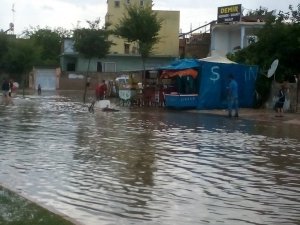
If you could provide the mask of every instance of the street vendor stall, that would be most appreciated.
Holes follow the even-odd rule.
[[[210,58],[209,60],[205,59],[183,59],[174,61],[173,63],[167,66],[160,68],[161,72],[161,79],[171,79],[174,91],[165,94],[165,107],[182,108],[211,109],[216,109],[227,108],[227,88],[229,80],[229,75],[233,75],[238,83],[239,87],[239,103],[240,107],[252,107],[253,105],[255,92],[255,83],[257,76],[258,67],[256,66],[243,65],[227,60],[218,61],[219,59],[214,60]]]

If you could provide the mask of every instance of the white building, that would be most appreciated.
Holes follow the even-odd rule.
[[[265,23],[262,18],[258,16],[256,17],[242,17],[242,4],[237,5],[233,5],[221,7],[218,8],[218,18],[217,22],[211,25],[211,44],[210,55],[213,56],[217,55],[220,56],[226,56],[226,54],[235,52],[237,50],[242,49],[248,46],[252,43],[257,41],[256,32],[263,27]]]
[[[212,56],[217,55],[222,56],[226,56],[227,53],[232,53],[237,50],[242,49],[248,46],[252,43],[257,41],[257,37],[255,35],[258,29],[260,29],[264,26],[265,22],[234,22],[236,23],[220,24],[215,24],[211,26],[211,46],[210,53]]]

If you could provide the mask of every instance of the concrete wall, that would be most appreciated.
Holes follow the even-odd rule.
[[[118,72],[123,73],[121,72],[126,71],[143,70],[143,66],[141,57],[139,56],[117,55],[108,55],[106,58],[102,59],[92,59],[90,63],[89,71],[96,72],[97,72],[97,64],[98,62],[102,63],[103,67],[103,72],[108,72],[104,69],[105,63],[110,63],[115,65],[115,71],[108,71],[109,72]],[[146,60],[146,68],[155,68],[167,65],[171,62],[177,58],[175,57],[151,57]],[[85,74],[87,70],[88,66],[88,59],[86,59],[80,57],[80,58],[76,59],[76,72]],[[61,61],[62,71],[67,71],[66,64],[68,61],[69,56],[65,56],[61,58]]]
[[[222,56],[226,56],[226,54],[234,52],[236,47],[244,48],[249,45],[247,38],[247,36],[255,36],[256,31],[264,26],[264,22],[238,22],[240,23],[218,24],[213,24],[211,28],[211,55],[216,54]]]
[[[124,17],[125,11],[126,13],[127,0],[119,0],[119,5],[120,6],[116,7],[115,0],[107,0],[107,13],[105,18],[105,22],[111,24],[111,29],[114,29],[116,24],[118,24],[120,19]],[[124,44],[128,42],[127,41],[112,35],[108,38],[116,45],[111,46],[110,53],[113,54],[124,54]],[[140,0],[130,0],[130,5],[133,5],[140,6]],[[143,0],[144,6],[152,6],[152,0]],[[131,48],[130,48],[132,51],[132,48],[137,45],[133,43],[129,43]],[[138,54],[136,53],[131,53],[134,54]]]
[[[86,82],[86,78],[85,74],[63,72],[60,77],[59,80],[59,85],[58,90],[84,90],[84,89]],[[93,90],[94,90],[97,84],[103,80],[110,81],[114,81],[118,76],[125,75],[133,75],[134,79],[139,82],[143,81],[142,80],[142,71],[130,71],[132,72],[122,73],[89,73],[90,80],[90,84],[88,89]],[[71,73],[73,77],[77,77],[74,75],[78,75],[78,78],[69,78]]]
[[[287,83],[289,82],[282,83],[278,83],[274,81],[272,83],[270,96],[269,99],[266,104],[266,108],[271,109],[274,107],[276,99],[276,95],[277,96],[282,84],[285,85],[287,91],[286,92],[286,102],[284,106],[284,110],[288,112],[296,112],[300,110],[298,109],[297,108],[297,104],[299,104],[299,87],[297,88],[298,83]]]
[[[162,19],[162,26],[159,35],[160,40],[159,41],[154,47],[153,54],[156,55],[160,55],[173,56],[178,57],[179,55],[179,38],[178,38],[180,26],[179,24],[180,16],[180,12],[178,11],[156,11],[158,10],[154,11],[158,14],[158,18]]]

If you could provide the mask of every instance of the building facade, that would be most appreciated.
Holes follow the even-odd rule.
[[[179,27],[180,11],[169,11],[153,10],[162,21],[162,26],[159,35],[160,40],[154,47],[152,56],[166,57],[170,57],[175,58],[179,56],[179,48],[178,50],[179,42],[178,36],[179,32]],[[127,6],[152,7],[152,0],[107,0],[107,13],[105,19],[105,24],[110,24],[109,28],[114,29],[115,25],[119,23],[120,19],[125,15]],[[140,53],[138,51],[139,47],[137,43],[130,43],[126,40],[119,38],[115,36],[111,35],[110,40],[116,44],[111,47],[111,54],[116,55],[137,55]]]
[[[256,33],[258,29],[260,29],[264,26],[265,22],[246,22],[240,21],[242,22],[226,23],[216,23],[211,26],[211,44],[210,55],[213,56],[217,55],[220,56],[225,56],[229,53],[233,53],[238,50],[244,48],[248,46],[252,43],[257,41]]]
[[[128,41],[112,35],[108,38],[115,44],[111,46],[110,52],[104,59],[92,59],[89,70],[92,72],[121,73],[128,71],[135,71],[143,69],[142,62],[139,52],[139,46],[135,43],[129,43]],[[159,35],[159,42],[154,47],[152,53],[146,62],[146,68],[155,68],[169,63],[173,60],[179,57],[179,41],[178,37],[179,29],[179,11],[155,11],[158,17],[162,19],[162,26]],[[62,71],[77,72],[82,73],[86,71],[88,66],[88,59],[81,58],[74,50],[73,45],[74,44],[72,39],[65,39],[62,48],[61,63]],[[140,7],[152,7],[152,0],[107,0],[107,6],[106,23],[109,23],[111,28],[113,28],[125,14],[127,5],[136,4],[140,5]]]
[[[218,7],[218,12],[217,19],[216,23],[211,23],[211,43],[210,56],[225,56],[229,53],[233,53],[238,50],[244,48],[248,46],[252,43],[257,41],[257,36],[255,35],[258,29],[260,29],[266,24],[260,16],[254,16],[252,19],[248,16],[244,17],[242,14],[242,7],[241,3],[236,5],[233,5]]]
[[[108,38],[115,44],[111,46],[110,52],[106,57],[101,59],[95,58],[92,59],[89,66],[89,74],[92,78],[92,83],[96,83],[100,79],[107,79],[112,80],[120,75],[132,73],[137,74],[137,77],[142,74],[143,69],[143,65],[141,57],[139,53],[139,46],[135,43],[130,43],[126,40],[112,35]],[[162,26],[159,35],[159,41],[154,47],[152,53],[145,63],[146,70],[151,70],[168,64],[178,57],[179,59],[179,41],[178,37],[179,31],[179,27],[180,11],[156,11],[158,18],[162,19]],[[88,67],[88,59],[82,58],[74,49],[74,43],[72,39],[65,39],[62,46],[61,63],[62,72],[59,87],[61,89],[70,89],[76,87],[81,87]],[[115,25],[119,23],[119,20],[126,14],[126,6],[132,5],[136,5],[140,7],[152,7],[152,0],[107,0],[107,13],[105,19],[105,24],[110,24],[109,29],[113,29]],[[72,83],[73,84],[69,87],[68,83]]]

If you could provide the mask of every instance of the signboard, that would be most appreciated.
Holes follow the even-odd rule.
[[[232,5],[228,6],[218,7],[218,17],[217,22],[220,23],[236,22],[240,21],[241,15],[241,4],[237,4],[239,5]]]

